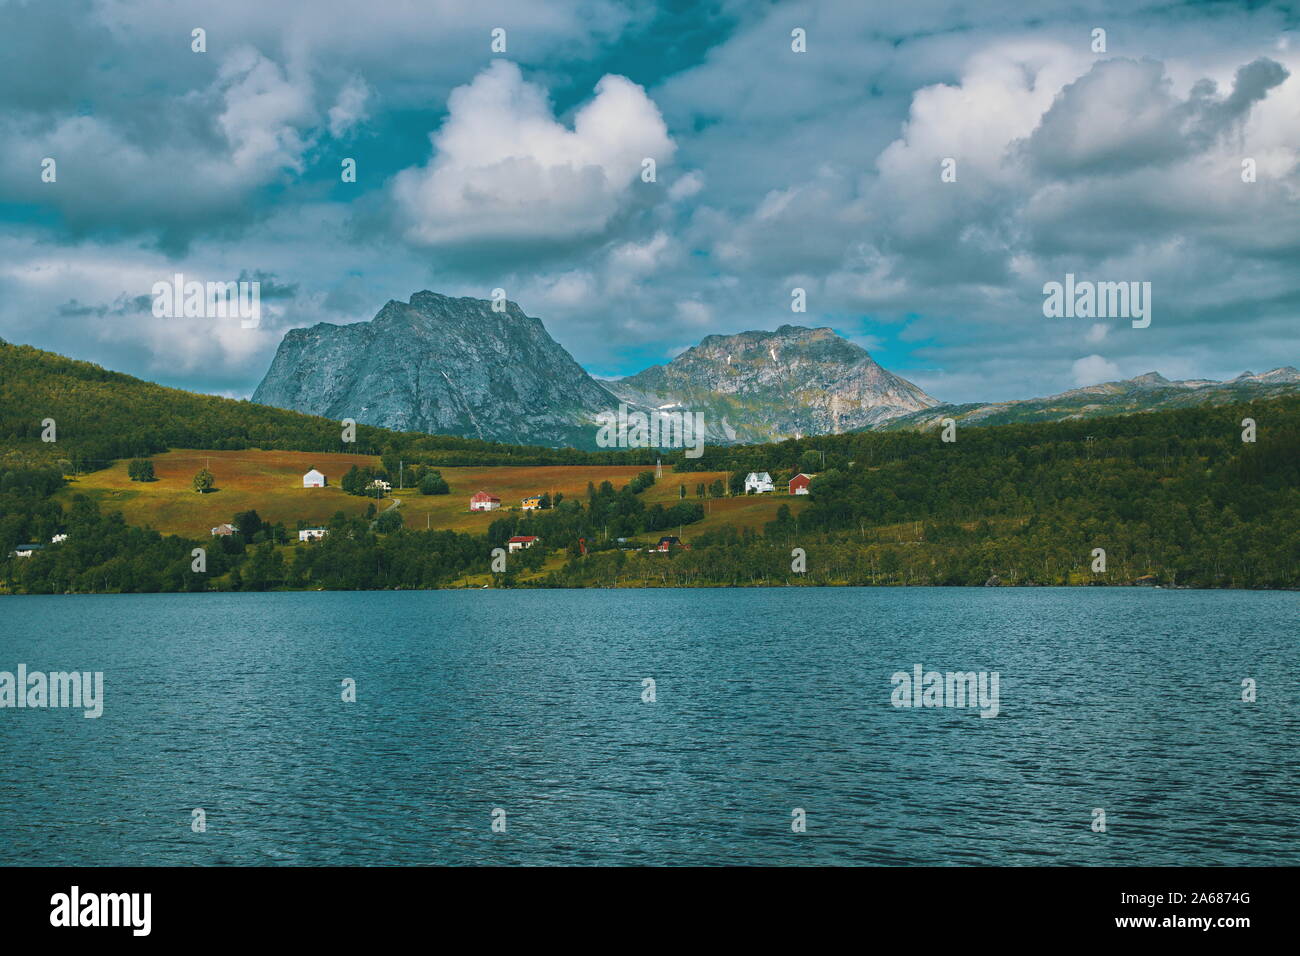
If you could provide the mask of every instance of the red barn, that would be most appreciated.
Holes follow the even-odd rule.
[[[794,495],[804,495],[808,494],[812,478],[808,474],[798,473],[789,481],[789,494]]]
[[[500,508],[501,501],[499,497],[490,495],[483,491],[479,491],[470,498],[470,511],[491,511]]]

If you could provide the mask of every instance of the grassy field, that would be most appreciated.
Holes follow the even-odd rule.
[[[313,525],[326,522],[336,511],[363,515],[370,501],[346,494],[337,485],[351,465],[379,466],[378,459],[369,456],[257,450],[213,451],[179,449],[152,457],[158,481],[143,483],[129,481],[126,461],[119,461],[110,468],[78,477],[59,494],[64,499],[80,492],[96,500],[104,511],[121,511],[129,524],[151,527],[165,533],[197,537],[241,511],[255,509],[263,519],[295,530],[299,519]],[[414,489],[396,490],[390,498],[376,503],[382,511],[397,497],[406,527],[482,532],[498,514],[468,512],[469,497],[481,489],[502,499],[503,508],[517,507],[521,497],[545,492],[583,499],[588,482],[610,481],[617,489],[645,468],[638,466],[495,466],[440,469],[452,490],[448,496],[424,496]],[[706,518],[685,531],[686,538],[718,526],[757,527],[772,519],[781,503],[789,503],[796,513],[806,500],[782,494],[705,500]],[[694,500],[695,485],[728,478],[725,473],[675,474],[666,470],[661,480],[641,495],[647,504],[662,503],[666,506],[678,501],[679,485],[686,484],[687,500]],[[193,475],[205,466],[216,476],[216,491],[201,495],[192,490]],[[300,476],[313,466],[327,475],[326,488],[303,489]]]

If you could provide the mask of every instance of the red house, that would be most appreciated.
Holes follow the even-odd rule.
[[[789,494],[794,495],[804,495],[809,494],[809,489],[812,478],[808,474],[798,473],[789,481]]]
[[[470,498],[470,511],[490,511],[498,509],[501,503],[500,498],[495,496],[490,495],[483,491],[479,491]]]

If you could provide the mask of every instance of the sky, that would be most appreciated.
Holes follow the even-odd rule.
[[[1158,371],[1170,378],[1223,378],[1300,362],[1300,16],[1281,3],[1071,2],[648,2],[644,0],[370,1],[0,0],[0,336],[185,389],[249,397],[289,327],[370,320],[386,302],[424,289],[485,299],[500,287],[596,377],[618,377],[667,361],[706,336],[793,325],[829,326],[943,402],[1002,401]],[[154,316],[152,288],[179,272],[189,281],[260,281],[261,320]],[[1044,316],[1045,283],[1076,281],[1151,283],[1151,321]],[[793,290],[803,289],[807,311],[792,312]]]

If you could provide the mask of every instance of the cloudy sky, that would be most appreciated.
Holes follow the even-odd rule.
[[[1017,399],[1156,370],[1172,377],[1227,377],[1300,361],[1300,20],[1281,3],[1005,2],[648,2],[644,0],[371,0],[221,0],[0,0],[0,335],[172,385],[236,396],[252,394],[287,327],[369,320],[385,302],[421,289],[486,298],[500,286],[596,376],[621,376],[664,361],[708,335],[795,324],[832,327],[943,401]],[[263,321],[154,318],[150,289],[179,271],[188,279],[261,281]],[[1124,319],[1044,318],[1044,282],[1077,279],[1152,283],[1152,324],[1140,330]],[[793,288],[806,289],[807,313],[791,313]],[[206,52],[193,52],[193,29],[205,30]],[[42,181],[44,159],[55,159],[56,181]],[[357,181],[342,182],[342,161],[351,158]],[[491,49],[496,28],[504,30],[505,52]]]

